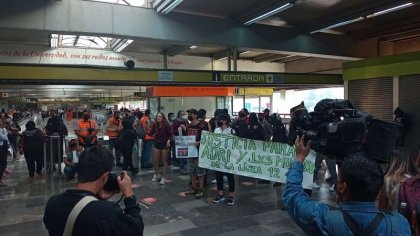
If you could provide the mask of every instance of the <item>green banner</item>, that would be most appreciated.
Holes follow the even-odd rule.
[[[199,153],[199,167],[245,176],[268,180],[282,183],[286,183],[286,172],[295,160],[295,147],[281,143],[240,138],[232,135],[218,134],[203,131],[201,137]],[[304,162],[303,185],[304,188],[311,188],[313,180],[313,175],[315,168],[315,154],[312,150]]]

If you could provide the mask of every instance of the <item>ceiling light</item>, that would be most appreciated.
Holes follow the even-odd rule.
[[[190,49],[194,49],[198,48],[198,46],[194,45],[192,45],[188,48]]]
[[[286,10],[294,5],[293,3],[287,3],[266,13],[252,19],[244,23],[244,25],[249,25],[258,21],[265,19],[269,17],[285,10]]]
[[[227,56],[223,57],[216,60],[223,60],[227,59]]]
[[[366,18],[364,17],[359,17],[357,18],[345,21],[335,24],[331,25],[327,27],[310,32],[312,34],[326,30],[332,29],[335,28],[349,24],[359,21],[363,20]]]
[[[174,0],[171,4],[163,6],[158,7],[157,11],[164,14],[167,14],[180,4],[180,3],[184,1],[182,0]],[[165,4],[164,2],[162,5]]]
[[[386,14],[390,12],[396,11],[410,6],[414,4],[411,2],[408,3],[404,4],[398,6],[383,10],[376,12],[370,15],[366,16],[366,18],[370,18],[381,15]]]
[[[50,43],[51,48],[57,48],[58,46],[58,34],[51,34]]]
[[[250,53],[252,51],[243,51],[245,52],[240,52],[241,55],[244,54]]]
[[[120,52],[133,42],[133,40],[125,39],[120,42],[122,43],[120,43],[115,47],[112,49],[116,52]]]

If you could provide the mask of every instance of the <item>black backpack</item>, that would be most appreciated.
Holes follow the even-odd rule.
[[[22,134],[24,149],[24,150],[31,151],[43,151],[43,142],[44,144],[43,136],[41,130],[37,129],[36,129],[34,133],[26,131]]]

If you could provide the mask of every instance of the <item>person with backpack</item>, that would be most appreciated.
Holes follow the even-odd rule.
[[[19,141],[19,152],[24,154],[26,160],[27,166],[29,173],[29,180],[33,180],[35,173],[39,176],[42,176],[43,159],[44,151],[44,143],[46,136],[44,132],[41,129],[37,128],[34,121],[28,121],[25,126],[26,130],[23,132]]]
[[[292,164],[287,174],[286,187],[283,194],[283,200],[290,216],[300,226],[303,231],[312,236],[317,235],[333,235],[337,236],[346,235],[370,235],[374,236],[387,235],[410,236],[411,232],[407,220],[399,213],[388,211],[380,211],[376,206],[375,201],[383,183],[383,173],[379,164],[373,160],[366,158],[363,152],[354,153],[344,158],[340,168],[337,182],[336,195],[338,205],[338,209],[332,209],[327,204],[315,201],[308,196],[302,187],[304,161],[310,150],[309,143],[305,146],[303,137],[298,136],[295,141],[296,159]]]
[[[401,183],[412,177],[416,177],[420,175],[420,171],[415,165],[410,157],[410,153],[406,150],[400,149],[395,149],[392,154],[389,161],[387,173],[385,174],[383,187],[378,197],[378,201],[380,209],[385,209],[394,211],[398,212],[400,206],[398,204],[399,199],[398,198]]]
[[[150,169],[152,166],[150,162],[151,154],[153,147],[153,136],[149,134],[152,129],[153,125],[153,123],[150,117],[151,113],[151,109],[146,109],[144,113],[144,115],[140,120],[141,128],[142,126],[144,133],[145,131],[145,135],[143,138],[143,146],[141,160],[141,168],[143,168]]]

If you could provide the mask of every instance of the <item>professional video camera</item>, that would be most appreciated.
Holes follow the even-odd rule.
[[[338,160],[342,159],[349,154],[364,150],[372,158],[381,162],[386,162],[390,155],[398,133],[398,125],[383,121],[374,119],[370,114],[359,111],[348,100],[330,99],[324,99],[317,103],[313,112],[308,113],[303,102],[297,106],[292,108],[291,132],[296,132],[294,139],[298,135],[305,135],[305,143],[312,139],[310,148],[331,158]]]

